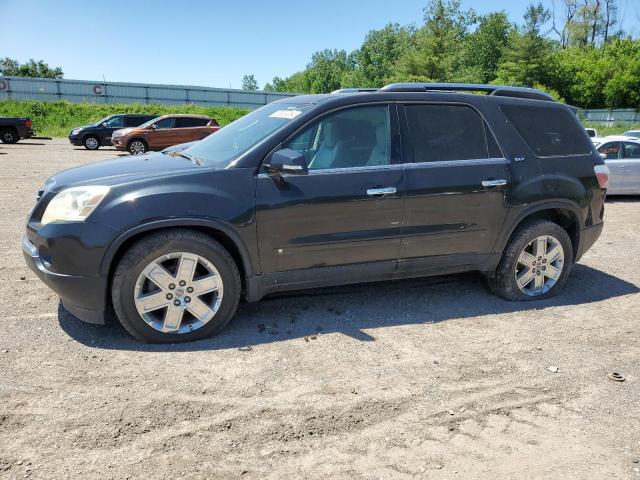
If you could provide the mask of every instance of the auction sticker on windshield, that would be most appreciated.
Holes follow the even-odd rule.
[[[269,114],[270,118],[275,118],[292,119],[296,117],[302,113],[301,111],[297,110],[277,110],[270,115]]]

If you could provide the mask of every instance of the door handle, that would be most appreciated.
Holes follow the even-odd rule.
[[[482,181],[482,186],[485,187],[496,187],[503,186],[507,185],[507,181],[504,179],[499,179],[495,180],[486,180]]]
[[[367,189],[367,195],[376,197],[396,194],[398,190],[394,187],[383,187],[381,188],[375,188]]]

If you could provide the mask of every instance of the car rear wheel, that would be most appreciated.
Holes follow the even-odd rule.
[[[11,128],[5,128],[0,130],[0,139],[3,143],[8,144],[14,144],[18,142],[19,138],[15,130]]]
[[[224,328],[232,318],[239,302],[241,287],[240,276],[234,260],[220,244],[205,234],[189,230],[171,230],[151,235],[132,246],[121,259],[115,271],[112,287],[112,302],[117,315],[124,328],[132,335],[142,341],[156,343],[172,343],[195,340],[216,334]]]
[[[517,230],[504,251],[503,256],[494,276],[490,281],[491,288],[496,294],[509,300],[522,301],[544,299],[554,296],[562,290],[568,279],[573,262],[573,247],[570,239],[565,229],[553,222],[544,220],[537,220],[524,225]]]
[[[133,139],[128,145],[128,151],[133,155],[138,155],[146,153],[147,149],[147,145],[144,141],[137,139]]]
[[[100,147],[100,143],[97,137],[90,135],[83,139],[83,143],[84,147],[88,150],[96,150]]]

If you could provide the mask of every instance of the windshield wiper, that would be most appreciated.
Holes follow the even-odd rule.
[[[197,157],[193,157],[186,154],[182,152],[176,151],[174,152],[169,152],[166,154],[172,157],[182,157],[199,166],[203,166],[203,162],[199,159]]]

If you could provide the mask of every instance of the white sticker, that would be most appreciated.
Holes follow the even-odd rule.
[[[302,113],[301,111],[297,110],[280,110],[273,112],[270,116],[270,118],[275,118],[292,119],[296,117]]]

